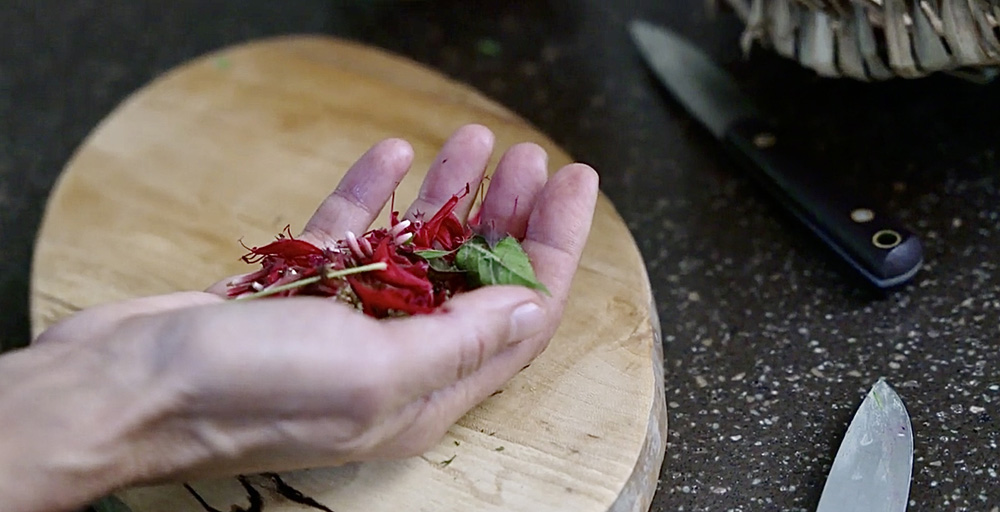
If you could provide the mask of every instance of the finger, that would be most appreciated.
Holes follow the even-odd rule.
[[[409,169],[413,159],[413,151],[408,142],[400,139],[387,139],[373,146],[349,169],[336,188],[320,205],[306,225],[300,237],[320,247],[328,247],[345,238],[346,231],[364,232],[375,219]],[[247,274],[225,277],[207,287],[205,292],[227,298],[228,283]]]
[[[484,229],[501,235],[509,234],[519,239],[524,238],[529,217],[534,208],[536,200],[545,183],[547,176],[547,155],[544,149],[537,145],[529,143],[523,143],[512,147],[502,156],[492,177],[480,212],[480,226]]]
[[[428,172],[422,184],[417,198],[407,211],[405,217],[413,219],[420,213],[427,219],[436,212],[453,196],[464,191],[467,185],[470,189],[470,193],[460,201],[454,212],[459,219],[465,219],[475,199],[475,191],[481,182],[492,153],[495,137],[488,128],[478,125],[468,125],[460,128],[446,141]]]
[[[496,354],[551,327],[545,324],[552,318],[540,307],[538,293],[520,286],[494,286],[459,295],[444,304],[438,313],[383,322],[387,339],[393,340],[391,371],[395,381],[393,386],[399,406],[453,384],[476,372]]]
[[[538,197],[528,222],[526,237],[522,245],[528,253],[539,279],[546,284],[552,296],[541,299],[546,317],[540,324],[542,328],[534,335],[492,352],[490,357],[479,358],[475,364],[465,364],[466,370],[476,368],[449,385],[438,388],[428,395],[422,395],[408,406],[412,424],[424,426],[403,431],[389,447],[427,446],[437,440],[446,428],[516,375],[544,350],[560,322],[571,283],[590,229],[598,191],[598,177],[591,167],[576,164],[563,168],[550,179]],[[374,453],[378,457],[392,454]],[[475,292],[489,292],[489,288]]]
[[[488,398],[529,365],[538,354],[541,337],[537,336],[531,341],[526,341],[509,347],[495,355],[483,364],[479,370],[447,387],[439,389],[427,396],[409,403],[400,412],[400,417],[406,418],[405,428],[393,433],[390,440],[363,457],[367,459],[389,459],[409,455],[417,455],[424,452],[438,442],[448,429],[472,409]]]
[[[551,306],[546,308],[549,313],[560,316],[569,292],[570,286],[590,231],[598,192],[598,174],[585,164],[572,164],[561,169],[547,183],[537,199],[529,219],[525,238],[522,245],[531,260],[537,277],[549,289]]]
[[[321,204],[304,228],[303,237],[322,246],[328,246],[344,238],[346,231],[364,232],[375,219],[407,172],[413,160],[413,150],[408,142],[398,139],[388,139],[377,144],[365,153],[348,171],[335,189]]]
[[[552,295],[548,299],[522,287],[487,287],[456,296],[444,305],[445,314],[415,317],[386,323],[387,328],[400,330],[396,335],[403,341],[397,353],[406,366],[395,371],[403,397],[422,398],[434,393],[448,395],[438,405],[436,396],[427,402],[433,409],[427,413],[449,418],[472,407],[518,371],[542,350],[558,326],[572,279],[589,232],[597,195],[597,175],[589,166],[575,164],[564,168],[551,178],[539,195],[529,220],[524,246],[540,279],[544,282]],[[542,302],[541,317],[530,318],[531,329],[511,325],[530,325],[514,313],[521,297]]]
[[[222,302],[221,298],[213,294],[201,292],[179,292],[170,294],[146,297],[102,305],[84,310],[54,325],[41,334],[34,342],[35,344],[76,340],[103,339],[119,324],[126,319],[139,316]]]

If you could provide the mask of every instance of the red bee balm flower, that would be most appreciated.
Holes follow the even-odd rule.
[[[245,263],[262,265],[258,270],[229,282],[228,297],[235,299],[303,295],[333,297],[358,307],[366,314],[377,318],[430,313],[455,294],[479,286],[491,284],[520,284],[544,290],[544,286],[535,279],[529,260],[517,241],[509,236],[498,243],[491,244],[464,226],[454,213],[459,201],[470,192],[467,184],[463,193],[454,195],[425,223],[420,213],[414,221],[399,219],[399,212],[393,211],[390,217],[390,227],[370,231],[359,237],[350,232],[330,248],[321,248],[292,236],[288,227],[272,242],[262,247],[245,247],[249,252],[242,257]]]

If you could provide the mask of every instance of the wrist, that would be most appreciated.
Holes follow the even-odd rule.
[[[121,356],[101,347],[69,341],[38,345],[0,357],[0,500],[13,511],[55,511],[76,509],[126,483],[121,464],[128,442],[118,427],[121,416],[128,416],[134,408],[129,397],[140,390],[120,387]]]

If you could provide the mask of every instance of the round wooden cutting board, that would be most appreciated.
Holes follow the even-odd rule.
[[[288,223],[296,233],[354,160],[379,139],[398,136],[411,141],[417,154],[414,169],[397,192],[397,204],[408,204],[441,144],[458,126],[474,122],[489,126],[497,135],[497,155],[516,142],[533,141],[548,149],[553,170],[572,161],[568,155],[525,121],[471,89],[399,57],[351,43],[319,37],[287,37],[223,50],[173,70],[127,100],[90,135],[66,168],[48,204],[35,253],[30,299],[34,334],[76,310],[111,301],[188,289],[201,289],[220,278],[247,270],[238,239],[257,244],[270,240]],[[666,421],[659,326],[643,261],[631,235],[607,198],[601,195],[591,234],[560,330],[545,353],[503,389],[454,425],[442,442],[424,455],[401,461],[268,474],[123,490],[115,496],[135,512],[332,510],[337,512],[418,511],[647,511],[664,456]]]

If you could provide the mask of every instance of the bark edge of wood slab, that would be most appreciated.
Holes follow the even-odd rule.
[[[441,142],[459,125],[474,122],[488,126],[498,135],[493,164],[504,149],[517,142],[532,140],[548,150],[552,170],[572,161],[563,150],[521,118],[472,89],[406,59],[354,43],[320,36],[285,36],[222,49],[167,72],[130,97],[96,127],[69,161],[50,197],[36,243],[31,284],[31,316],[34,335],[80,308],[139,296],[204,287],[222,276],[246,271],[238,238],[250,244],[266,243],[287,224],[298,230],[355,159],[374,143],[390,136],[411,141],[417,154],[413,170],[398,188],[397,204],[408,205]],[[116,497],[134,512],[170,512],[242,509],[285,511],[317,509],[341,512],[394,510],[479,511],[643,511],[649,508],[664,457],[667,424],[659,324],[643,260],[630,232],[608,199],[602,193],[565,319],[547,351],[502,390],[454,424],[440,444],[422,456],[400,461],[361,464],[121,490]],[[385,224],[386,211],[375,224]]]

